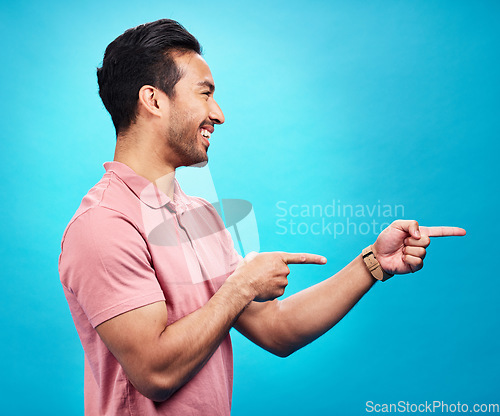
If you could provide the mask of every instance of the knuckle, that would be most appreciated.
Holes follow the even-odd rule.
[[[273,258],[270,264],[270,269],[275,273],[279,273],[283,265],[283,262],[278,259],[274,258]]]

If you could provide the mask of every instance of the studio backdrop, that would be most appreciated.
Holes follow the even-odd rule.
[[[74,2],[21,0],[0,5],[1,73],[1,235],[2,265],[0,415],[83,415],[83,352],[59,281],[58,262],[62,233],[86,192],[102,177],[104,161],[112,160],[115,141],[113,125],[98,96],[95,71],[109,42],[128,28],[161,18],[175,18],[199,39],[216,84],[215,96],[227,119],[212,135],[208,167],[179,169],[178,178],[185,189],[221,207],[237,251],[300,251],[322,254],[329,259],[325,266],[292,266],[286,297],[337,272],[376,239],[380,231],[395,219],[417,219],[421,225],[448,225],[466,228],[466,237],[433,239],[422,271],[377,284],[350,313],[326,335],[286,359],[273,357],[232,330],[234,353],[233,415],[360,415],[381,411],[384,405],[396,404],[399,411],[418,413],[419,404],[432,404],[436,411],[498,412],[500,376],[498,237],[498,177],[500,86],[499,77],[500,3],[496,1],[210,1],[98,1]]]

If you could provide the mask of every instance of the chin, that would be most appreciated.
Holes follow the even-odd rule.
[[[188,161],[187,161],[181,165],[183,166],[190,167],[203,167],[207,165],[208,163],[208,156],[204,155],[204,157],[194,158],[192,158]]]

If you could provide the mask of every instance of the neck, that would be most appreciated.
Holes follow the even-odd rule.
[[[155,151],[155,147],[152,142],[145,137],[140,138],[133,134],[128,133],[126,134],[119,134],[117,138],[117,142],[114,156],[114,160],[125,164],[135,171],[139,175],[147,179],[155,184],[159,190],[166,194],[169,198],[173,198],[174,189],[175,167],[163,160],[159,156],[159,152]]]

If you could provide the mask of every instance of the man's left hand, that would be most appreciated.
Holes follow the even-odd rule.
[[[396,220],[380,234],[373,246],[373,251],[376,258],[384,271],[391,274],[403,274],[416,272],[423,267],[423,260],[426,254],[426,249],[430,243],[430,237],[458,236],[462,236],[467,233],[464,229],[457,227],[448,227],[444,226],[432,227],[419,226],[418,222],[413,220]]]

